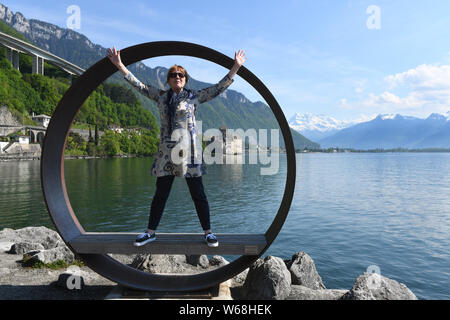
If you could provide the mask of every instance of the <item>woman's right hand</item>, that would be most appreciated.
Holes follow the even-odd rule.
[[[121,60],[120,53],[120,49],[118,52],[114,46],[112,49],[110,47],[108,50],[107,56],[111,62],[113,64],[121,71],[124,76],[128,73],[128,71],[126,67],[123,64]]]
[[[118,67],[122,64],[120,56],[120,51],[117,51],[115,47],[111,48],[113,49],[109,48],[108,51],[107,56],[112,63],[117,67],[120,68]]]

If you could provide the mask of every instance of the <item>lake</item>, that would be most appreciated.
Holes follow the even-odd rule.
[[[383,275],[405,284],[421,299],[450,299],[450,153],[312,153],[296,155],[297,171],[295,194],[287,220],[277,238],[265,254],[290,259],[295,252],[304,251],[312,257],[326,287],[350,289],[356,278],[364,272],[377,270]],[[65,160],[66,183],[71,204],[80,222],[86,231],[141,232],[146,228],[151,200],[155,189],[155,178],[149,174],[153,158],[117,158],[111,159]],[[203,179],[210,206],[213,231],[220,233],[264,233],[273,220],[282,200],[286,175],[286,154],[280,154],[280,167],[277,175],[260,175],[261,165],[247,164],[208,165],[208,173]],[[40,164],[37,160],[16,162],[0,162],[0,228],[18,228],[43,225],[54,228],[44,205],[40,182]],[[176,177],[158,232],[201,232],[195,209],[184,179]]]

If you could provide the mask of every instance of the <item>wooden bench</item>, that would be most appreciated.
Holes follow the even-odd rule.
[[[266,238],[264,234],[216,234],[219,243],[219,247],[210,247],[205,243],[203,234],[181,233],[157,233],[156,240],[140,247],[135,247],[133,243],[138,234],[136,233],[99,233],[87,232],[69,241],[69,245],[78,253],[83,254],[103,254],[107,253],[126,254],[137,254],[141,253],[162,254],[183,254],[192,255],[196,254],[223,255],[257,255],[266,247]]]

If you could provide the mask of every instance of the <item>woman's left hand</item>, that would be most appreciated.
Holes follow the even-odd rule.
[[[236,63],[239,67],[242,66],[247,59],[245,56],[245,52],[243,50],[239,50],[239,51],[235,53],[235,65]]]

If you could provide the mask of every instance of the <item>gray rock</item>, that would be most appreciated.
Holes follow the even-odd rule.
[[[207,256],[205,255],[186,255],[186,262],[193,266],[199,266],[206,269],[207,268],[209,267],[209,261]]]
[[[417,298],[407,286],[394,280],[385,277],[376,273],[365,273],[357,278],[351,290],[343,296],[343,299],[350,300],[417,300]]]
[[[16,239],[17,241],[16,231],[13,229],[9,228],[5,228],[1,230],[0,231],[0,241],[3,242],[15,242]]]
[[[287,299],[288,300],[340,300],[349,290],[329,289],[322,289],[316,290],[309,288],[305,286],[297,285],[291,285],[291,292]]]
[[[215,255],[210,259],[209,260],[209,264],[212,266],[219,266],[219,267],[230,263],[226,260],[226,259],[219,255]]]
[[[245,282],[246,279],[249,271],[249,267],[242,272],[231,278],[231,282],[230,286],[233,287],[242,287]]]
[[[37,251],[32,251],[24,255],[25,266],[33,265],[33,264],[41,262],[42,263],[47,264],[55,262],[61,260],[67,263],[72,263],[75,258],[73,252],[65,246],[60,246],[52,249]]]
[[[0,241],[6,240],[11,241],[15,243],[23,242],[34,243],[39,243],[46,249],[51,249],[60,246],[66,246],[59,234],[55,231],[43,226],[39,227],[27,227],[20,229],[15,230],[7,228],[0,231]]]
[[[185,255],[175,255],[153,254],[140,254],[135,257],[131,265],[132,267],[146,272],[153,273],[184,273],[189,270]]]
[[[276,300],[283,300],[289,296],[291,289],[291,275],[284,262],[281,258],[271,256],[267,256],[264,260],[258,259],[249,269],[249,271],[242,289],[242,294],[245,299]]]
[[[0,106],[0,122],[2,125],[17,126],[21,126],[21,124],[13,115],[7,106]]]
[[[136,254],[107,254],[107,255],[121,263],[127,265],[131,265],[133,262],[136,256]]]
[[[304,252],[296,252],[292,257],[291,261],[288,262],[287,266],[291,274],[292,280],[292,285],[299,285],[307,287],[311,289],[324,289],[326,288],[322,282],[322,280],[316,269],[314,262],[310,256]]]
[[[24,254],[33,251],[40,251],[45,249],[43,245],[39,243],[21,242],[17,242],[19,243],[14,243],[11,247],[8,253],[13,254]]]

